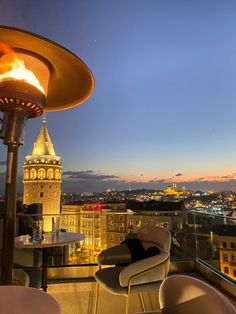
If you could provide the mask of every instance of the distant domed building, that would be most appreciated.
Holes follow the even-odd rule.
[[[23,168],[23,173],[24,177],[23,181],[24,185],[23,200],[23,204],[42,203],[43,205],[43,214],[49,214],[56,215],[60,213],[61,180],[61,158],[56,155],[55,151],[46,126],[46,118],[43,119],[43,124],[33,148],[31,155],[26,156]],[[44,217],[44,231],[51,231],[52,227],[51,225],[52,217]]]

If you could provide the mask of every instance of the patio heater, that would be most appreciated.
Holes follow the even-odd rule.
[[[89,98],[93,91],[94,87],[94,80],[91,72],[82,60],[72,53],[63,47],[53,42],[38,35],[18,29],[4,26],[0,26],[0,108],[3,115],[0,137],[3,139],[3,144],[7,146],[7,159],[5,193],[5,207],[3,221],[3,234],[1,264],[1,285],[11,285],[12,279],[14,237],[16,210],[16,190],[17,174],[18,152],[19,147],[24,144],[24,132],[27,119],[39,117],[45,111],[64,110],[79,105]]]

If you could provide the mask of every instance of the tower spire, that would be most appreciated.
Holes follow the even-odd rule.
[[[33,148],[32,155],[45,155],[56,156],[55,150],[48,132],[46,124],[46,118],[44,115],[43,119],[43,123],[42,126],[35,143]]]

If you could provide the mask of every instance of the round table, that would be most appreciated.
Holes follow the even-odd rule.
[[[43,253],[42,270],[42,289],[47,292],[47,256],[48,256],[47,252],[47,248],[49,248],[63,246],[80,241],[84,240],[85,236],[80,233],[62,232],[58,232],[60,233],[45,233],[44,236],[43,240],[39,242],[33,242],[29,235],[23,235],[15,237],[15,248],[25,248],[23,249],[31,248],[29,249],[36,248],[41,248]]]

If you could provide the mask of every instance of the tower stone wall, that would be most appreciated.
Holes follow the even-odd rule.
[[[52,227],[52,217],[58,215],[60,211],[61,183],[61,170],[62,166],[60,157],[56,155],[55,151],[46,126],[46,121],[44,118],[43,124],[33,148],[31,155],[26,156],[23,171],[24,176],[23,180],[24,186],[23,199],[23,203],[27,205],[34,203],[43,203],[44,227],[44,231],[51,231]]]

